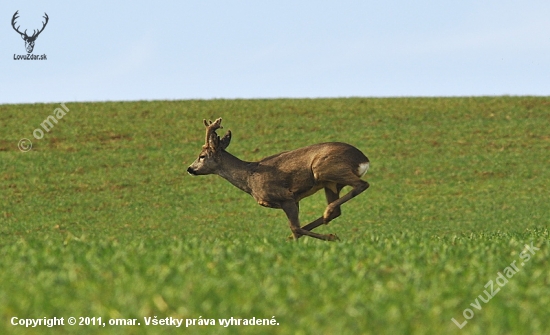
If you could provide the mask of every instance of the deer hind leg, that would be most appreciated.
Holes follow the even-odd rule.
[[[334,207],[334,209],[326,223],[323,216],[322,216],[308,224],[301,228],[310,231],[314,229],[323,224],[327,224],[327,223],[341,215],[341,211],[340,206]],[[344,185],[340,184],[333,184],[325,186],[325,194],[327,201],[327,205],[328,205],[339,199],[339,194]]]
[[[336,213],[340,214],[340,206],[344,203],[348,201],[358,195],[364,191],[369,187],[369,183],[365,181],[360,179],[359,177],[355,176],[355,180],[351,183],[347,184],[353,187],[352,190],[340,198],[332,202],[327,206],[323,215],[323,219],[325,224],[332,220],[334,214]]]
[[[303,235],[305,235],[322,240],[333,241],[338,239],[336,235],[330,234],[320,234],[308,231],[300,227],[298,215],[298,207],[294,201],[289,201],[281,204],[281,208],[283,209],[289,220],[290,227],[295,241]]]
[[[336,188],[337,189],[333,190],[329,188],[325,188],[325,192],[327,200],[327,207],[334,203],[338,200],[340,199],[340,192],[345,185],[341,184],[336,184]],[[323,215],[323,224],[327,224],[334,219],[340,216],[341,215],[341,211],[340,204],[334,206],[334,208],[328,216]]]

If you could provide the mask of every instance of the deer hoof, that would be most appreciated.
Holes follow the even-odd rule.
[[[327,241],[339,241],[340,239],[337,235],[333,234],[329,234],[325,236],[327,236]]]

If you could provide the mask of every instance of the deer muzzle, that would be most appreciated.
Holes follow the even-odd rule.
[[[198,175],[196,171],[190,166],[187,170],[188,173],[193,176],[197,176]]]

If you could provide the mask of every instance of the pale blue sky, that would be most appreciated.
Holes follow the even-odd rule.
[[[451,1],[420,0],[414,1],[214,1],[102,1],[88,2],[66,1],[5,1],[0,4],[0,103],[126,100],[240,98],[386,96],[550,95],[550,0]],[[33,54],[47,54],[47,61],[14,61],[14,54],[26,54],[24,42],[11,26],[11,17],[19,9],[18,25],[31,31],[40,27],[44,11],[49,15],[49,23],[37,40]]]

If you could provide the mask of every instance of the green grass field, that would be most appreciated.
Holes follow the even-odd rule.
[[[70,111],[41,139],[34,139],[33,132],[60,104],[0,105],[0,334],[466,334],[550,334],[549,195],[550,97],[484,97],[474,98],[311,99],[66,103]],[[366,178],[372,187],[342,207],[343,216],[315,231],[339,235],[341,242],[325,242],[305,237],[296,242],[286,240],[290,233],[284,211],[259,207],[253,199],[218,176],[191,177],[185,172],[204,144],[203,118],[221,118],[234,135],[228,151],[244,160],[259,160],[265,156],[319,142],[342,141],[359,147],[372,161]],[[326,206],[323,191],[301,202],[301,219],[304,224],[320,216]],[[28,328],[12,325],[13,317],[23,319],[64,318],[65,326]],[[220,326],[219,319],[275,319],[278,325]],[[68,326],[68,317],[102,318],[106,326]],[[145,318],[164,319],[184,319],[182,327],[145,325]],[[111,319],[136,319],[141,325],[109,326]],[[34,145],[28,153],[17,149],[20,138],[29,138]],[[214,320],[217,325],[201,325],[205,320]],[[186,319],[197,321],[186,328]]]

